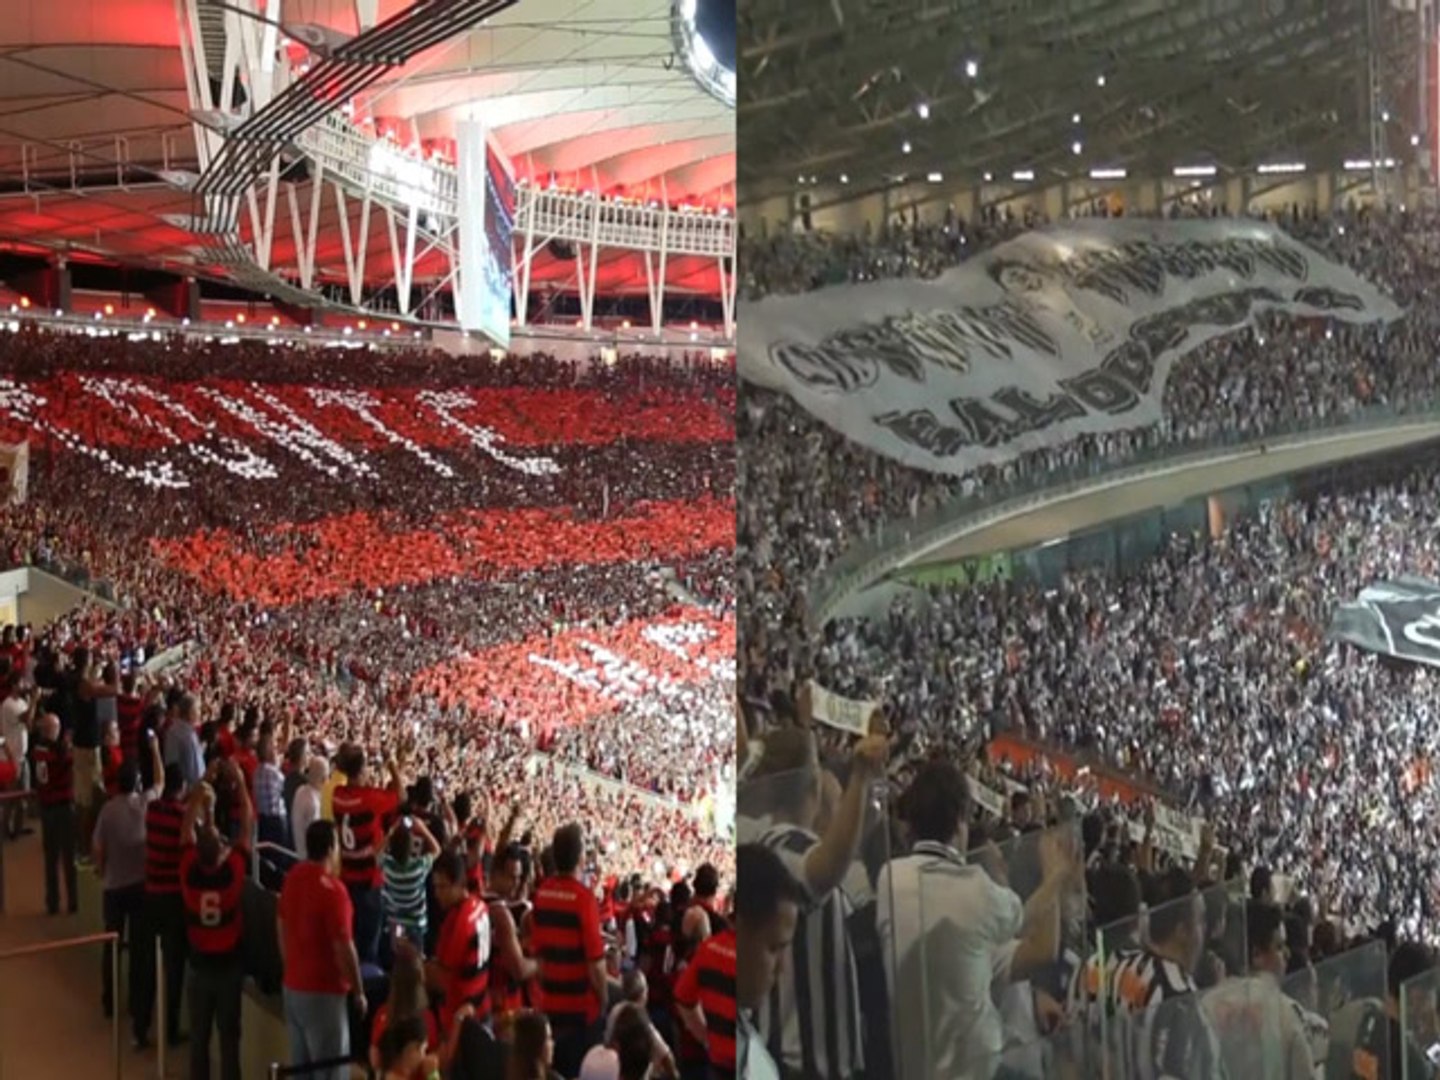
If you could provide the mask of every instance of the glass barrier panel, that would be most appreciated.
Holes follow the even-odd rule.
[[[777,852],[792,874],[803,880],[809,899],[796,931],[794,948],[772,991],[770,1005],[759,1010],[760,1034],[769,1040],[771,1019],[778,1015],[784,1031],[782,1064],[799,1072],[838,1075],[858,1072],[862,1066],[878,1075],[888,1075],[892,1027],[884,959],[877,927],[877,876],[890,860],[888,797],[882,784],[867,790],[863,823],[849,841],[855,854],[847,869],[824,887],[807,877],[807,854],[834,829],[844,829],[843,816],[837,813],[845,792],[835,772],[819,764],[755,777],[737,787],[737,843],[761,843]],[[837,945],[817,951],[811,942],[823,940]]]
[[[1091,1055],[1103,1061],[1103,1076],[1121,1080],[1153,1075],[1153,1068],[1184,1066],[1203,1075],[1219,1052],[1214,1033],[1201,1009],[1199,995],[1220,985],[1226,973],[1218,942],[1226,953],[1247,956],[1243,909],[1232,903],[1224,884],[1193,891],[1095,929],[1095,949],[1082,973],[1085,991],[1075,1012],[1085,1017],[1088,1032],[1099,1041]]]
[[[1313,964],[1306,964],[1288,972],[1280,983],[1294,1015],[1295,1024],[1287,1036],[1290,1041],[1304,1041],[1313,1075],[1343,1077],[1374,1077],[1378,1080],[1401,1080],[1392,1074],[1389,1050],[1389,1024],[1385,1017],[1387,954],[1383,943],[1374,942]],[[1274,949],[1267,958],[1256,948],[1257,965],[1278,963]],[[1289,1060],[1297,1059],[1300,1053],[1291,1046]],[[1293,964],[1294,960],[1286,953],[1284,959]]]
[[[1440,989],[1440,970],[1430,970],[1407,981],[1400,986],[1400,1027],[1402,1075],[1394,1080],[1430,1080],[1437,1075],[1436,1065],[1440,1060],[1440,1035],[1437,1031],[1436,1005],[1437,993]],[[1396,1048],[1391,1047],[1391,1055],[1395,1056]]]
[[[1020,834],[1000,845],[989,843],[964,857],[946,846],[921,842],[909,855],[894,860],[882,877],[881,925],[895,994],[897,1075],[906,1080],[943,1076],[989,1076],[1011,1052],[1017,1060],[1047,1061],[1056,1049],[1070,1050],[1065,1039],[1050,1040],[1063,1015],[1066,970],[1083,938],[1084,881],[1078,823],[1068,823]],[[1065,942],[1068,928],[1073,928],[1073,941]]]
[[[1001,1002],[1001,1012],[1005,1022],[1007,1041],[1005,1047],[979,1064],[971,1074],[978,1080],[1086,1080],[1101,1074],[1088,1071],[1083,1059],[1076,1056],[1070,1032],[1062,1026],[1056,1030],[1036,1035],[1032,1038],[1017,1038],[1013,1033],[1018,1030],[1032,1030],[1052,1021],[1059,1007],[1042,998],[1028,987],[1011,987]]]

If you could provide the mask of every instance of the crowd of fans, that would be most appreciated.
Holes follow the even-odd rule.
[[[279,890],[286,1013],[297,1064],[364,1050],[340,1033],[368,1019],[377,1075],[635,1076],[709,1068],[704,1013],[681,979],[705,939],[726,930],[736,855],[713,807],[733,782],[733,595],[728,578],[733,490],[733,366],[693,357],[675,365],[648,356],[577,365],[537,357],[497,360],[367,352],[363,377],[349,355],[56,336],[25,330],[0,344],[10,397],[0,400],[0,439],[32,439],[31,500],[0,519],[0,550],[9,565],[35,565],[103,585],[102,595],[36,630],[7,628],[2,651],[9,784],[41,790],[49,911],[76,908],[75,864],[92,860],[105,885],[105,920],[143,957],[147,934],[165,935],[167,961],[187,954],[193,1076],[208,1075],[209,1029],[219,1031],[221,1075],[238,1076],[239,988],[255,942],[238,931],[240,883],[258,867],[261,883]],[[266,482],[166,449],[153,424],[158,393],[210,449],[253,450],[277,468]],[[339,519],[360,534],[364,515],[397,544],[392,554],[365,544],[315,592],[325,555],[317,535]],[[299,442],[252,423],[247,437],[215,395],[260,402],[319,435]],[[336,425],[317,411],[315,392],[363,388],[381,427]],[[117,477],[115,463],[149,469],[159,457],[197,477],[189,488],[149,488]],[[131,965],[135,1042],[148,1041],[155,973]],[[175,555],[229,534],[230,577]],[[178,902],[155,898],[156,852],[174,839]],[[358,476],[338,476],[317,457],[321,438],[349,454]],[[129,413],[91,377],[125,381],[145,409]],[[288,591],[266,584],[287,557],[296,571]],[[465,395],[436,405],[411,388]],[[182,999],[178,972],[167,971],[172,1007]],[[388,995],[389,1014],[374,1017],[377,991]],[[181,1037],[175,1016],[164,1018],[166,1038]],[[467,560],[434,554],[446,542]]]
[[[1401,1034],[1400,983],[1435,968],[1435,863],[1432,676],[1324,640],[1333,609],[1373,581],[1405,573],[1435,578],[1438,472],[1424,467],[1403,480],[1275,506],[1233,523],[1221,539],[1176,536],[1159,555],[1118,569],[1074,571],[1055,589],[1008,582],[908,591],[884,617],[814,624],[817,575],[859,541],[896,535],[925,510],[1078,469],[1108,468],[1139,452],[1340,420],[1365,408],[1424,409],[1439,401],[1436,215],[1374,210],[1320,216],[1295,209],[1278,224],[1375,282],[1406,310],[1388,327],[1264,317],[1257,328],[1223,336],[1180,361],[1169,378],[1160,425],[1028,454],[1010,465],[956,478],[911,471],[848,442],[781,395],[742,383],[737,551],[741,688],[752,740],[742,769],[740,834],[778,850],[812,897],[796,936],[818,949],[828,921],[849,931],[811,972],[788,972],[758,1019],[768,1052],[785,1068],[832,1077],[1097,1075],[1097,1053],[1118,1076],[1402,1076],[1431,1076],[1429,997],[1417,997]],[[759,242],[748,266],[752,296],[887,276],[937,273],[1023,226],[1019,221],[968,228],[957,221],[849,240],[804,233]],[[993,735],[1013,732],[1117,774],[1208,826],[1201,850],[1165,850],[1140,802],[1052,772],[960,773]],[[864,740],[848,754],[835,734],[809,730],[804,688],[811,678],[835,694],[882,703],[889,748]],[[976,781],[1018,794],[1001,819],[970,801]],[[1106,923],[1121,923],[1096,957],[1097,936]],[[872,996],[887,975],[890,1001]],[[989,843],[1009,840],[1007,861]]]

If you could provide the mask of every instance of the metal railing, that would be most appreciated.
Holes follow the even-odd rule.
[[[1013,516],[1026,508],[1072,496],[1098,484],[1132,483],[1158,472],[1193,468],[1238,454],[1280,449],[1327,436],[1337,437],[1369,433],[1386,429],[1440,422],[1440,409],[1433,400],[1407,406],[1374,406],[1355,410],[1341,418],[1333,416],[1306,418],[1279,424],[1265,432],[1220,430],[1194,440],[1148,445],[1120,458],[1094,458],[1072,464],[1034,470],[1001,487],[983,489],[886,528],[883,524],[874,534],[854,544],[816,576],[811,612],[817,623],[823,625],[846,598],[928,548],[950,541],[963,529],[971,530],[991,521]]]
[[[36,793],[28,790],[0,793],[0,811],[12,804],[34,798]],[[0,916],[6,912],[5,850],[7,843],[0,841]]]
[[[283,869],[287,871],[297,863],[303,860],[302,856],[284,845],[268,841],[260,841],[251,843],[251,867],[253,880],[259,883],[261,878],[262,852],[268,852],[286,857],[288,861]]]
[[[119,962],[119,933],[111,931],[38,944],[0,952],[0,963],[43,955],[64,950],[98,944],[111,944],[111,988],[113,1007],[111,1012],[112,1032],[112,1051],[115,1080],[121,1080],[122,1073],[120,1025]],[[0,1040],[0,1080],[6,1078],[4,1051],[9,1040]]]

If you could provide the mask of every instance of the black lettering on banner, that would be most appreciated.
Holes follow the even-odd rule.
[[[1027,391],[1017,387],[1010,386],[1003,388],[991,395],[992,400],[1015,414],[1018,420],[1016,433],[1043,429],[1064,421],[1084,417],[1085,409],[1071,397],[1056,393],[1041,401]]]
[[[1281,274],[1300,281],[1308,280],[1308,261],[1303,253],[1298,247],[1279,241],[1267,241],[1263,242],[1253,242],[1259,259]]]
[[[1076,287],[1100,294],[1118,303],[1127,304],[1134,291],[1153,298],[1163,294],[1166,275],[1190,281],[1222,267],[1247,280],[1254,279],[1259,263],[1282,275],[1302,282],[1308,276],[1308,262],[1298,249],[1277,241],[1234,238],[1214,241],[1190,240],[1167,244],[1148,240],[1132,241],[1112,247],[1088,250],[1072,256],[1060,264],[1060,272]],[[1038,268],[1031,273],[1044,274]]]
[[[1102,362],[1102,369],[1127,383],[1138,394],[1148,394],[1154,373],[1154,361],[1151,353],[1142,341],[1130,340],[1110,351]]]
[[[949,401],[950,409],[960,422],[961,429],[966,434],[968,444],[991,447],[1002,445],[1029,428],[1022,423],[1003,417],[980,399],[954,398]]]
[[[826,345],[814,346],[792,343],[782,343],[772,348],[771,355],[774,362],[805,387],[818,391],[850,393],[874,385],[878,378],[879,370],[877,364],[860,353]]]
[[[1362,298],[1353,294],[1341,292],[1332,288],[1323,286],[1311,286],[1299,290],[1294,294],[1293,302],[1310,306],[1322,310],[1350,310],[1361,312],[1365,311],[1365,304]]]
[[[1139,404],[1139,396],[1126,381],[1112,375],[1101,367],[1061,381],[1059,385],[1077,398],[1087,407],[1094,411],[1114,415],[1129,412]]]
[[[875,358],[895,375],[916,382],[924,382],[925,374],[922,358],[909,340],[891,321],[871,328],[861,339],[862,347],[867,346],[873,351]]]
[[[946,369],[960,373],[969,372],[971,365],[967,347],[968,342],[964,327],[953,317],[943,313],[932,318],[912,313],[895,320],[894,327],[924,358]],[[1004,348],[1004,358],[1009,360],[1009,349]]]
[[[951,457],[968,445],[964,433],[957,429],[943,424],[927,408],[903,411],[893,411],[873,416],[871,421],[891,432],[895,437],[908,444],[924,450],[937,457]]]
[[[1142,343],[1152,358],[1165,351],[1177,348],[1185,341],[1189,328],[1184,307],[1163,311],[1141,319],[1132,325],[1129,332],[1131,340]]]
[[[1215,264],[1231,271],[1247,280],[1253,279],[1256,266],[1255,258],[1246,243],[1237,239],[1231,239],[1210,246]]]
[[[984,309],[997,334],[1013,338],[1031,350],[1056,358],[1060,355],[1059,343],[1047,332],[1030,311],[1009,301],[990,308]]]

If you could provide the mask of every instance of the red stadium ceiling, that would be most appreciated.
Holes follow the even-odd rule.
[[[524,0],[476,29],[427,52],[370,90],[360,104],[403,141],[449,139],[458,120],[474,118],[488,125],[523,177],[581,190],[658,200],[663,189],[672,203],[734,206],[734,114],[699,88],[672,55],[669,0]],[[175,0],[9,0],[0,24],[0,185],[0,244],[62,250],[206,274],[209,268],[195,264],[198,239],[164,219],[194,212],[191,196],[157,182],[160,169],[198,169],[180,43]],[[278,11],[285,25],[316,23],[354,34],[365,18],[385,19],[407,4],[398,0],[247,0],[258,11]],[[600,292],[645,294],[643,257],[620,251],[602,252],[598,271]],[[719,294],[719,274],[710,259],[670,258],[666,286],[673,292]],[[574,288],[575,260],[548,248],[536,256],[531,281],[536,288]],[[367,273],[384,278],[391,272],[389,235],[378,212],[369,229]],[[317,273],[326,281],[344,280],[340,231],[332,227],[321,237]],[[279,213],[272,265],[294,267],[297,255],[287,213]],[[434,259],[416,268],[421,283],[444,272]],[[348,214],[358,224],[358,204]]]

